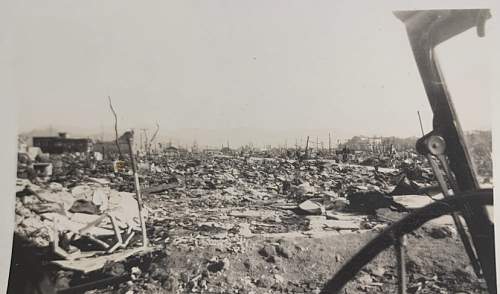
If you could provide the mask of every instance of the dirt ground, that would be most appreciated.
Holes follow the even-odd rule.
[[[242,252],[238,253],[225,252],[216,246],[199,248],[187,247],[174,247],[165,251],[166,255],[159,257],[141,272],[137,280],[121,286],[94,291],[88,293],[254,293],[319,293],[323,285],[342,265],[348,258],[354,254],[369,240],[375,236],[376,232],[353,233],[338,235],[328,235],[320,237],[253,237],[245,240]],[[487,293],[484,283],[477,279],[471,267],[459,238],[454,234],[447,236],[436,236],[433,225],[426,225],[407,238],[407,265],[409,280],[408,293]],[[363,269],[344,289],[344,293],[395,293],[397,289],[396,259],[393,250],[389,249],[385,251]]]
[[[325,284],[350,258],[383,229],[409,212],[414,204],[422,205],[433,200],[427,195],[415,195],[414,186],[425,187],[432,184],[427,171],[414,172],[406,169],[375,170],[369,167],[340,164],[329,161],[308,161],[300,163],[281,160],[247,160],[239,158],[212,157],[199,160],[188,158],[165,162],[159,170],[145,171],[142,180],[144,195],[147,235],[154,252],[108,263],[94,275],[71,272],[69,268],[56,269],[52,277],[58,289],[65,289],[80,284],[84,279],[96,281],[105,276],[124,278],[121,282],[107,288],[87,291],[88,294],[116,293],[123,294],[146,293],[319,293]],[[129,173],[116,174],[110,170],[110,163],[103,163],[94,170],[83,169],[79,175],[59,173],[48,182],[39,186],[29,183],[33,191],[24,196],[26,180],[20,181],[16,204],[17,234],[47,250],[50,239],[46,229],[51,223],[44,219],[58,211],[47,211],[47,200],[61,204],[66,215],[74,216],[70,210],[76,199],[93,199],[94,195],[109,195],[109,199],[132,199],[134,188]],[[484,283],[476,278],[462,244],[450,222],[431,222],[407,237],[406,262],[408,273],[408,293],[487,293]],[[362,270],[344,289],[342,293],[397,293],[396,257],[391,247],[382,253]],[[142,245],[139,232],[128,247],[137,248]],[[75,165],[74,158],[68,158],[68,166]],[[51,260],[47,254],[41,253],[45,260]],[[409,209],[400,209],[403,202]]]

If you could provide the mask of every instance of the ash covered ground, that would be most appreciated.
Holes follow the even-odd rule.
[[[347,163],[337,159],[296,160],[277,157],[265,158],[233,155],[178,153],[167,155],[138,156],[138,171],[144,205],[143,212],[150,250],[115,259],[115,255],[142,247],[133,173],[127,165],[117,172],[111,160],[97,160],[90,163],[84,154],[52,155],[44,161],[54,166],[51,177],[30,177],[20,166],[16,202],[16,234],[20,247],[34,251],[42,262],[44,277],[59,289],[72,287],[79,281],[93,281],[108,277],[125,277],[122,281],[111,285],[85,290],[89,293],[319,293],[324,283],[353,255],[380,231],[413,210],[442,197],[434,188],[436,183],[427,165],[416,154],[393,160],[391,168]],[[476,277],[449,216],[429,223],[408,236],[406,245],[409,293],[486,293],[485,284]],[[396,258],[392,249],[385,251],[361,271],[345,288],[345,293],[389,293],[397,290]],[[108,254],[101,243],[114,244],[105,233],[82,234],[80,228],[107,213],[113,216],[125,239],[128,232],[136,231],[127,244]],[[95,270],[82,273],[81,260],[91,261],[107,255],[112,257]],[[110,231],[112,222],[105,218],[95,227]],[[11,271],[11,281],[23,271],[23,263]],[[58,235],[56,243],[65,256],[54,254],[54,234]],[[54,260],[67,262],[54,265]]]

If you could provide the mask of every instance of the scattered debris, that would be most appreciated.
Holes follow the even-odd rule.
[[[301,210],[309,214],[315,214],[320,215],[324,213],[325,209],[320,203],[314,201],[308,200],[307,200],[298,205],[298,206]]]
[[[316,276],[316,272],[302,272],[297,269],[309,259],[320,264],[324,258],[335,264],[341,265],[352,253],[341,253],[336,249],[326,257],[315,243],[345,239],[360,245],[358,239],[372,232],[377,232],[411,210],[435,200],[419,193],[435,184],[432,179],[415,175],[407,176],[402,169],[379,169],[327,160],[305,160],[299,161],[277,158],[247,158],[214,155],[163,157],[151,153],[146,156],[138,156],[139,175],[138,180],[145,205],[143,211],[151,251],[141,251],[141,225],[132,169],[125,159],[118,170],[115,161],[105,157],[92,168],[87,166],[84,159],[74,154],[50,155],[55,170],[48,180],[17,179],[16,232],[40,248],[49,248],[52,241],[57,239],[63,259],[51,261],[63,270],[88,274],[101,268],[106,264],[116,264],[114,274],[122,273],[129,282],[120,284],[124,292],[160,291],[219,292],[246,288],[251,294],[269,290],[319,293],[322,284],[329,275]],[[355,288],[369,292],[380,287],[394,271],[384,265],[372,269],[360,276]],[[437,242],[457,236],[448,232],[445,225],[433,229],[425,228],[428,236]],[[164,252],[168,255],[145,266],[133,261],[158,251]],[[414,282],[411,287],[426,289],[433,283]],[[94,224],[88,235],[79,232],[89,224]],[[55,239],[53,235],[55,223],[58,233]],[[354,253],[357,245],[347,249]],[[301,281],[295,283],[300,271]],[[183,260],[174,264],[169,260]],[[127,244],[124,248],[114,244]],[[431,196],[439,200],[439,194]]]

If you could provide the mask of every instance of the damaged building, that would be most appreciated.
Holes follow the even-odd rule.
[[[80,152],[84,153],[89,152],[93,150],[93,143],[91,139],[87,138],[71,138],[67,136],[67,133],[63,132],[59,132],[58,136],[38,137],[33,137],[33,147],[39,147],[44,153],[55,154],[60,154],[65,153]]]

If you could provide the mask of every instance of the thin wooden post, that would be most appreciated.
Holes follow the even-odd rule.
[[[143,204],[142,199],[139,179],[134,152],[133,147],[133,131],[127,132],[127,141],[129,146],[129,150],[130,156],[134,177],[136,196],[137,196],[139,216],[141,228],[143,248],[148,246],[148,240],[146,232],[145,222],[144,217],[142,213]]]

